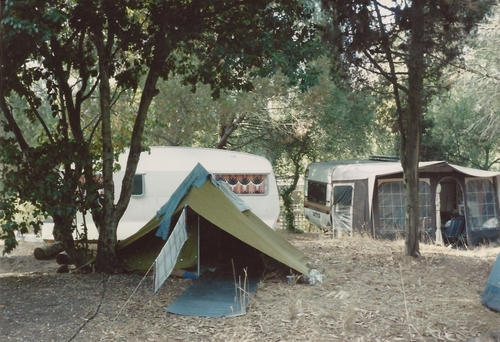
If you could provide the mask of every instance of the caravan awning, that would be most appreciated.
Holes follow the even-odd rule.
[[[383,176],[388,176],[392,174],[398,174],[404,172],[400,162],[368,162],[366,163],[340,164],[333,170],[333,176],[334,180],[347,181],[358,179],[366,179]],[[459,166],[442,161],[431,161],[427,162],[419,162],[419,172],[440,172],[453,170],[474,177],[492,177],[500,175],[500,172],[494,172],[475,169],[467,167]]]

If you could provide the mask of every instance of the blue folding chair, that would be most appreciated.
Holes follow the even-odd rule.
[[[462,246],[466,246],[466,240],[465,219],[462,215],[461,217],[456,217],[451,219],[451,223],[449,227],[443,232],[443,239],[446,245],[452,244],[456,247]]]

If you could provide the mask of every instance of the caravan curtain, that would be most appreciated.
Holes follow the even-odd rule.
[[[214,176],[217,181],[221,182],[225,182],[229,187],[235,194],[243,194],[262,195],[266,194],[267,175],[263,174],[215,174]]]

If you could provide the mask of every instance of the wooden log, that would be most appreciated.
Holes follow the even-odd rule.
[[[66,265],[62,265],[58,268],[57,273],[69,273],[69,265],[65,264]]]
[[[65,265],[70,264],[70,259],[68,255],[65,251],[61,252],[56,256],[56,262],[61,265]]]
[[[57,241],[57,242],[45,244],[40,247],[35,248],[34,253],[34,257],[38,260],[42,260],[49,259],[54,257],[59,253],[63,251],[64,249],[61,242]]]

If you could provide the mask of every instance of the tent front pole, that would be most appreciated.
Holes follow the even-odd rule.
[[[198,234],[197,241],[197,256],[198,254],[197,261],[197,275],[199,278],[201,270],[200,269],[200,216],[198,213],[197,218],[197,236]]]

